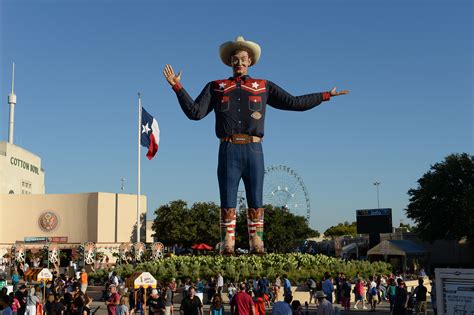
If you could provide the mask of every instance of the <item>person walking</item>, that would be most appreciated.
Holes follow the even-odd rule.
[[[273,287],[273,293],[272,302],[274,303],[279,300],[279,295],[280,289],[282,285],[280,276],[278,275],[280,274],[276,274],[276,275]]]
[[[374,281],[374,277],[373,276],[369,276],[369,281],[368,290],[369,294],[368,295],[369,301],[371,308],[370,312],[375,312],[376,308],[376,306],[379,300],[378,295],[377,283]]]
[[[362,307],[364,310],[368,308],[365,305],[364,299],[365,293],[365,289],[364,285],[363,280],[360,276],[356,281],[354,292],[355,294],[355,300],[354,309],[358,309],[358,305],[361,301]]]
[[[110,286],[109,284],[109,294],[108,298],[105,303],[107,307],[107,309],[108,315],[116,315],[116,308],[118,304],[119,306],[120,300],[120,295],[117,291],[116,285],[115,284],[111,284]]]
[[[27,301],[28,293],[27,288],[25,284],[22,284],[19,289],[15,292],[15,296],[17,299],[20,305],[17,311],[17,315],[24,315],[26,312],[27,305]]]
[[[160,295],[157,289],[153,289],[147,301],[147,303],[149,307],[149,313],[153,315],[164,315],[165,313],[165,308],[166,310],[164,298]]]
[[[390,305],[390,312],[394,311],[393,310],[395,296],[396,288],[396,284],[394,278],[390,278],[388,282],[389,284],[388,283],[387,293]]]
[[[317,315],[334,315],[334,309],[332,303],[325,298],[327,297],[324,291],[317,291],[315,295],[318,301],[318,304]]]
[[[4,295],[0,296],[0,308],[2,311],[2,315],[13,315],[13,313],[12,309],[10,305],[10,298],[7,296],[9,295]]]
[[[190,287],[188,290],[188,293],[186,297],[182,300],[180,308],[180,314],[183,315],[203,315],[203,305],[200,299],[200,298],[195,295],[196,291],[194,287]]]
[[[309,292],[309,303],[311,303],[314,297],[315,301],[316,300],[315,296],[314,296],[316,292],[317,287],[316,282],[311,276],[307,281],[306,284],[308,288]]]
[[[217,289],[217,294],[222,294],[223,287],[224,285],[224,281],[223,277],[221,273],[218,273],[217,278],[217,285],[216,283]]]
[[[231,315],[255,315],[254,303],[250,295],[246,291],[246,283],[242,282],[239,286],[239,290],[232,299],[230,304],[231,308]]]
[[[11,277],[13,288],[13,292],[16,292],[18,285],[20,279],[17,267],[15,266],[12,273]]]
[[[408,293],[404,282],[401,278],[397,278],[397,287],[396,287],[394,300],[393,315],[405,315],[406,310],[407,298]]]
[[[167,283],[164,295],[165,303],[165,315],[172,315],[173,311],[173,297],[174,295],[169,284],[170,283]]]
[[[415,288],[414,293],[416,301],[415,307],[415,311],[416,315],[424,315],[426,314],[427,306],[427,289],[424,285],[423,286],[424,280],[421,276],[418,280],[418,286]]]
[[[269,296],[262,291],[263,290],[258,290],[256,294],[255,301],[254,300],[255,308],[255,315],[265,315],[266,313],[266,304],[270,309],[270,303],[268,297]]]
[[[290,280],[289,280],[287,275],[284,275],[283,285],[284,291],[284,296],[292,296],[291,288],[291,284]]]
[[[324,277],[324,281],[322,283],[322,290],[326,296],[325,299],[327,299],[332,305],[333,299],[334,285],[332,279],[331,274],[330,276],[329,272],[326,272]]]
[[[41,303],[41,300],[36,291],[34,287],[31,287],[28,293],[26,309],[26,315],[36,315],[36,310],[37,304]]]
[[[225,310],[223,304],[222,298],[220,294],[215,294],[213,298],[212,299],[211,305],[209,311],[209,315],[224,315]]]
[[[291,304],[293,298],[292,295],[285,295],[284,300],[285,301],[279,301],[274,304],[272,310],[272,315],[292,315],[292,309],[290,305],[290,302]]]
[[[85,294],[88,286],[88,275],[85,269],[86,268],[82,268],[80,277],[81,291],[81,292]]]
[[[352,286],[349,280],[347,280],[344,274],[341,279],[342,280],[341,293],[341,304],[344,308],[346,312],[350,311],[350,306],[351,294]]]

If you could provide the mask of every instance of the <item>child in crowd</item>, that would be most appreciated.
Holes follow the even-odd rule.
[[[126,296],[121,296],[120,301],[116,308],[116,315],[129,315],[129,298]]]

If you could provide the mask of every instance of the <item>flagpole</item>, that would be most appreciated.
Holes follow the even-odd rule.
[[[140,175],[141,171],[140,164],[140,156],[141,134],[141,114],[142,110],[141,99],[141,95],[139,91],[138,96],[138,140],[137,147],[138,159],[137,163],[138,167],[137,172],[138,170],[137,177],[137,209],[136,213],[137,217],[137,242],[140,242]]]

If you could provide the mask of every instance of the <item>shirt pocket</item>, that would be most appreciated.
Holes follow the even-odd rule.
[[[218,112],[225,112],[229,110],[230,108],[230,100],[229,96],[222,96],[218,98],[216,108]]]
[[[254,111],[261,111],[262,109],[262,97],[260,96],[249,96],[248,102],[249,104],[249,110]]]

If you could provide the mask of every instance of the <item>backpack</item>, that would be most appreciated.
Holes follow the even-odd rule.
[[[376,287],[374,287],[370,290],[370,294],[373,296],[377,295],[377,292]]]

